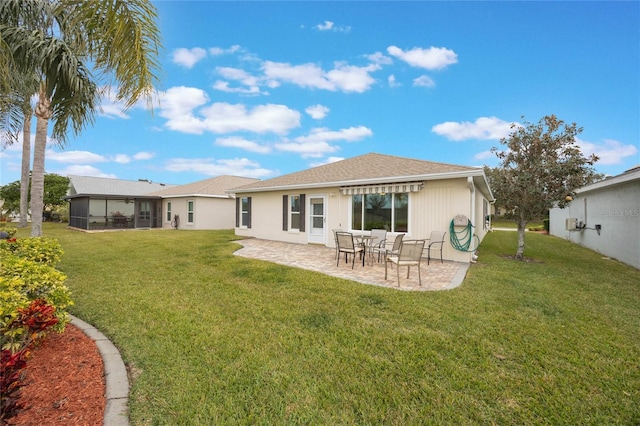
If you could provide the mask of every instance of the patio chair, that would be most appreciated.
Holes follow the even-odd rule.
[[[354,266],[356,254],[360,253],[362,260],[363,268],[365,263],[364,248],[362,245],[354,243],[354,239],[352,233],[342,232],[336,232],[336,236],[338,249],[337,267],[339,265],[340,257],[340,253],[345,253],[345,262],[348,262],[348,255],[352,253],[352,270]]]
[[[441,263],[443,263],[443,258],[442,253],[446,232],[438,231],[432,231],[430,235],[429,242],[427,246],[427,251],[428,257],[427,255],[428,265],[430,262],[430,257],[431,259],[430,253],[432,249],[440,251],[440,255]]]
[[[395,238],[391,249],[385,249],[384,253],[385,261],[385,265],[386,263],[386,257],[392,255],[397,255],[399,251],[402,244],[403,238],[405,234],[397,234]]]
[[[418,266],[419,285],[421,286],[421,281],[420,264],[426,240],[408,240],[403,242],[398,253],[387,257],[385,261],[385,281],[387,278],[387,263],[396,264],[397,270],[398,288],[400,285],[399,270],[401,266],[407,266],[407,279],[409,278],[410,268],[412,266]]]
[[[386,247],[386,235],[387,231],[384,229],[371,229],[371,245],[369,248],[369,252],[372,258],[377,252],[378,258],[378,262],[380,262],[380,256],[385,253]]]
[[[339,255],[338,248],[338,243],[337,236],[337,232],[343,232],[343,230],[341,229],[332,229],[332,230],[334,237],[334,242],[336,250],[335,257],[338,258],[338,253]]]

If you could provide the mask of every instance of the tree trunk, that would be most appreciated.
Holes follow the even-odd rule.
[[[29,205],[28,201],[30,176],[31,154],[30,138],[31,128],[31,110],[29,113],[25,114],[23,129],[22,165],[21,170],[20,199],[20,217],[18,227],[23,228],[28,226]]]
[[[50,101],[41,90],[38,102],[35,109],[35,114],[37,118],[32,177],[31,178],[31,208],[32,215],[31,237],[42,237],[43,204],[44,190],[45,156],[47,137],[48,121],[51,116]]]
[[[516,260],[523,260],[524,256],[525,244],[525,232],[527,221],[521,219],[517,221],[518,246],[517,251],[515,257]]]

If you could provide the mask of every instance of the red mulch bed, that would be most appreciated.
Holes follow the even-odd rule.
[[[64,333],[51,332],[40,346],[33,351],[33,356],[27,361],[26,374],[20,400],[25,410],[7,421],[9,425],[53,426],[58,425],[102,425],[106,402],[103,363],[95,342],[74,326],[68,324]]]

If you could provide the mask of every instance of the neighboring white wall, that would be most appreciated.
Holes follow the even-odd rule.
[[[167,198],[162,200],[162,228],[171,228],[171,221],[176,213],[179,217],[179,229],[197,230],[218,229],[233,229],[235,225],[235,199],[206,197],[182,197],[178,198]],[[194,201],[194,219],[193,223],[188,223],[188,201]],[[171,220],[167,220],[167,203],[171,201]]]
[[[554,208],[550,210],[550,234],[561,237],[640,269],[640,180],[635,180],[616,185],[599,187],[593,190],[578,193],[569,207],[564,209]],[[575,231],[566,231],[566,218],[576,218],[586,224],[586,229]],[[594,229],[597,225],[601,226],[600,234]]]

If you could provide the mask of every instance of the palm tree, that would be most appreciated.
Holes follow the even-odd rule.
[[[87,125],[94,121],[99,95],[99,85],[109,86],[113,83],[117,88],[116,100],[124,102],[125,108],[132,106],[138,99],[145,98],[150,106],[154,83],[158,81],[155,73],[159,68],[157,57],[160,42],[159,31],[155,23],[156,14],[155,9],[148,0],[36,0],[28,2],[17,0],[3,0],[0,4],[0,49],[7,48],[18,72],[37,72],[41,76],[37,102],[34,112],[37,119],[31,189],[32,236],[41,236],[44,183],[44,165],[49,119],[54,120],[52,139],[61,144],[65,143],[70,124],[76,136]],[[90,63],[95,75],[88,70],[86,63]]]

